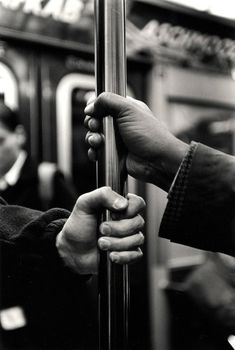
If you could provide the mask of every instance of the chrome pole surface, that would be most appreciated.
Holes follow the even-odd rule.
[[[125,28],[125,0],[95,0],[95,47],[96,75],[96,91],[97,95],[105,91],[113,92],[122,96],[126,96],[126,51]],[[110,262],[106,253],[102,253],[101,257],[99,273],[99,304],[100,346],[100,350],[119,350],[128,348],[128,325],[129,303],[129,272],[127,266],[122,267],[116,266]],[[124,190],[126,177],[123,159],[123,146],[115,127],[115,122],[111,116],[106,116],[103,120],[103,132],[105,136],[105,143],[103,151],[98,163],[98,187],[104,186],[109,186],[118,193],[124,194]],[[107,210],[103,215],[103,220],[111,220],[110,214]]]

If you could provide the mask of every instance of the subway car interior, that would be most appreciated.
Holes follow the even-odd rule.
[[[96,2],[102,7],[107,1],[111,6],[120,0],[0,0],[0,101],[12,110],[18,112],[20,122],[27,132],[26,150],[37,164],[44,162],[55,164],[72,186],[76,198],[87,192],[95,190],[97,186],[97,162],[91,162],[88,158],[88,146],[85,140],[87,129],[84,125],[84,110],[89,100],[97,90],[95,52],[96,40],[94,26],[94,7]],[[67,338],[73,337],[72,332],[75,328],[77,343],[61,343],[43,340],[44,335],[34,327],[34,337],[28,341],[26,336],[31,336],[26,328],[30,322],[38,323],[25,314],[23,318],[20,303],[10,302],[6,305],[1,303],[0,318],[0,349],[55,350],[222,350],[235,349],[235,265],[232,259],[224,254],[214,253],[171,242],[158,236],[160,225],[168,200],[167,193],[153,184],[141,182],[128,175],[127,184],[128,192],[132,192],[144,198],[147,207],[142,214],[145,221],[143,255],[142,261],[130,265],[128,275],[129,282],[128,341],[118,345],[99,345],[99,320],[90,338],[94,337],[96,345],[90,345],[90,339],[80,344],[80,326],[65,330]],[[144,102],[175,136],[187,143],[193,140],[235,156],[235,1],[151,0],[125,0],[125,25],[126,49],[127,95]],[[92,290],[89,302],[94,318],[98,320],[98,292],[99,274],[87,282]],[[216,273],[216,263],[225,266],[229,265],[229,273]],[[69,310],[65,310],[64,327],[70,328]],[[65,307],[60,299],[59,304],[58,319],[62,318]],[[212,275],[206,277],[206,271],[213,268]],[[60,336],[54,326],[54,339]],[[79,289],[73,293],[79,298]],[[57,287],[51,293],[56,295]],[[47,312],[43,316],[46,323]]]

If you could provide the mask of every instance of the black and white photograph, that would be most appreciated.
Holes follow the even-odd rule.
[[[0,0],[0,350],[235,350],[235,0]]]

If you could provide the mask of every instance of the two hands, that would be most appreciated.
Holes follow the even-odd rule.
[[[109,188],[105,187],[80,196],[72,213],[61,232],[57,238],[57,247],[60,255],[68,266],[80,274],[97,273],[99,260],[99,249],[108,251],[110,259],[114,262],[121,264],[133,262],[141,258],[142,253],[139,247],[143,244],[144,238],[141,232],[143,221],[139,213],[145,206],[144,202],[140,197],[129,194],[126,199],[114,192]],[[168,131],[164,124],[157,119],[143,102],[130,98],[125,98],[112,93],[102,93],[99,97],[89,102],[85,110],[86,115],[85,124],[89,130],[86,138],[90,148],[88,152],[90,160],[96,160],[98,150],[101,146],[104,139],[101,133],[101,118],[110,115],[116,119],[120,134],[127,149],[126,167],[129,174],[143,181],[150,182],[165,190],[169,189],[180,164],[189,146],[178,139]],[[97,214],[103,209],[109,209],[113,214],[113,221],[102,223],[99,228],[101,235],[97,243]]]
[[[80,274],[95,274],[98,272],[99,256],[99,250],[108,251],[109,256],[112,261],[119,264],[125,264],[134,262],[138,260],[143,256],[140,247],[144,242],[144,237],[141,231],[144,224],[144,220],[139,214],[145,207],[145,203],[142,198],[133,194],[128,194],[126,198],[121,196],[107,187],[102,187],[79,197],[70,216],[64,226],[61,232],[58,234],[56,244],[59,254],[67,265],[76,272]],[[99,213],[106,209],[110,210],[112,214],[112,221],[105,222],[101,223],[99,227],[100,237],[97,242],[97,229]]]

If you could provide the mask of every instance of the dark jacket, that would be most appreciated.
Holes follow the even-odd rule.
[[[1,199],[0,204],[0,250],[1,254],[0,309],[0,350],[7,350],[14,349],[41,350],[52,349],[56,350],[95,349],[96,340],[95,333],[97,328],[90,309],[90,303],[89,290],[87,284],[87,276],[80,276],[70,271],[63,263],[57,252],[55,245],[55,237],[61,229],[69,214],[66,210],[58,209],[52,209],[44,213],[17,206],[6,205]],[[25,317],[26,325],[20,328],[6,329],[2,320],[3,313],[15,307],[20,308]]]
[[[40,210],[44,210],[43,202],[39,194],[39,184],[38,167],[36,163],[28,156],[22,168],[20,176],[17,182],[14,186],[9,186],[5,191],[0,191],[0,195],[6,200],[8,204],[14,204],[31,208]],[[77,199],[76,192],[72,185],[66,180],[61,172],[58,170],[54,173],[53,184],[53,194],[50,202],[48,206],[50,208],[55,208],[55,207],[67,209],[71,211]]]
[[[160,236],[169,239],[174,242],[183,244],[197,248],[216,252],[220,252],[235,256],[235,157],[216,150],[198,143],[193,155],[187,175],[183,177],[179,174],[185,172],[182,167],[177,177],[164,215],[160,229]],[[184,189],[184,196],[180,196],[181,189]]]
[[[201,313],[208,319],[210,325],[217,331],[223,332],[228,336],[231,334],[235,334],[235,264],[227,264],[222,255],[220,254],[208,254],[207,258],[204,263],[195,268],[187,277],[183,284],[185,293],[192,301]]]

